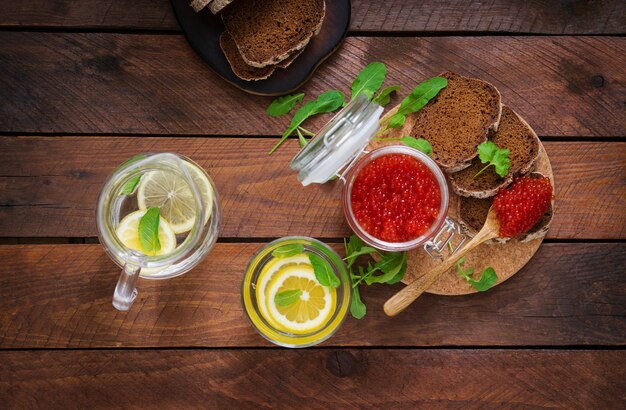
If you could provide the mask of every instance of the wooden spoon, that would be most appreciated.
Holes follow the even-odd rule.
[[[444,273],[454,266],[456,262],[473,249],[484,242],[499,236],[499,223],[493,205],[489,210],[485,224],[475,237],[453,255],[444,261],[441,265],[417,279],[386,301],[384,305],[384,311],[388,316],[393,317],[405,309],[427,289]]]

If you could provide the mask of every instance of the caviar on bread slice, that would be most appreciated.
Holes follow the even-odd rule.
[[[464,229],[465,233],[470,237],[474,237],[485,223],[488,212],[493,203],[493,197],[480,199],[472,197],[457,197],[456,208],[458,221]],[[545,236],[551,224],[553,215],[553,203],[551,202],[547,209],[537,223],[535,223],[531,229],[515,238],[521,242],[528,242]],[[532,178],[545,178],[542,174],[535,172],[528,175]],[[493,242],[506,242],[511,238],[497,238]]]
[[[473,158],[477,156],[477,146],[487,140],[491,133],[497,131],[501,115],[501,97],[497,89],[491,84],[477,79],[465,77],[449,72],[445,72],[440,75],[448,80],[447,86],[421,110],[408,116],[403,130],[409,130],[409,135],[427,140],[432,145],[432,157],[445,172],[450,173],[459,171],[470,166]]]
[[[477,175],[485,166],[478,157],[474,158],[470,167],[450,175],[451,186],[457,195],[485,198],[495,196],[499,189],[510,184],[514,175],[525,174],[532,170],[540,154],[540,144],[537,136],[530,126],[509,107],[503,106],[499,128],[491,140],[501,149],[508,149],[510,165],[508,174],[502,177],[496,173],[494,168],[490,167]]]

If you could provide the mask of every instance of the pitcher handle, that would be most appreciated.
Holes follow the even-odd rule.
[[[119,311],[128,311],[134,302],[138,292],[135,285],[140,273],[141,268],[127,263],[122,270],[113,295],[112,305]]]

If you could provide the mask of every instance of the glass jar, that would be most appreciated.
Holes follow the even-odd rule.
[[[433,257],[441,258],[445,252],[453,253],[460,248],[466,239],[459,224],[448,216],[449,196],[448,186],[444,175],[439,167],[430,157],[418,150],[404,145],[391,145],[367,152],[366,148],[379,129],[380,117],[384,108],[370,101],[362,95],[352,101],[331,119],[301,151],[291,162],[291,168],[298,172],[298,178],[304,187],[312,183],[321,184],[338,177],[344,183],[342,201],[345,218],[356,235],[369,245],[385,251],[405,251],[422,246]],[[407,155],[415,159],[429,170],[435,178],[441,195],[439,211],[435,219],[426,232],[418,237],[402,242],[391,242],[380,239],[370,234],[359,224],[352,207],[352,191],[355,180],[363,168],[379,157],[394,154]]]
[[[215,243],[218,235],[220,223],[220,212],[216,190],[212,180],[202,168],[190,159],[180,155],[171,153],[149,153],[135,156],[118,167],[105,183],[99,196],[96,211],[96,219],[100,243],[111,258],[122,270],[113,297],[113,306],[119,310],[125,311],[130,309],[137,295],[135,284],[138,277],[149,279],[168,279],[184,274],[203,260]],[[175,237],[171,252],[160,255],[147,255],[142,251],[128,247],[117,233],[117,229],[126,218],[141,211],[139,204],[139,193],[142,182],[155,173],[173,178],[180,183],[177,188],[186,192],[193,201],[193,219],[184,232],[171,232]]]
[[[262,337],[273,343],[284,347],[297,348],[312,346],[321,343],[333,335],[338,329],[344,320],[350,304],[351,288],[351,281],[344,263],[337,253],[325,244],[313,238],[293,236],[278,239],[266,245],[255,254],[246,268],[242,284],[242,298],[245,312],[252,325]],[[335,295],[330,297],[331,304],[323,322],[315,330],[302,332],[290,331],[271,318],[270,310],[272,301],[267,299],[269,294],[268,290],[282,272],[295,268],[298,272],[298,265],[308,263],[307,254],[313,254],[321,258],[339,280],[339,286],[330,290]],[[278,249],[294,245],[302,245],[304,251],[296,255],[284,257],[278,257],[272,254]],[[306,273],[301,275],[306,278]]]

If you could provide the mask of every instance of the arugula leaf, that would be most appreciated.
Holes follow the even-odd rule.
[[[494,286],[497,281],[497,276],[495,271],[492,267],[488,267],[482,272],[479,280],[476,280],[471,276],[475,270],[472,267],[465,269],[461,266],[465,263],[465,256],[457,261],[457,269],[458,275],[464,279],[472,286],[478,291],[482,292],[487,290]]]
[[[431,156],[432,152],[432,147],[430,143],[426,140],[422,138],[417,138],[409,136],[405,136],[400,139],[405,145],[418,150],[430,156]]]
[[[295,106],[298,102],[302,102],[305,94],[303,93],[298,93],[279,97],[273,100],[266,110],[267,114],[274,117],[280,116],[289,113]]]
[[[296,111],[288,129],[283,134],[281,138],[278,142],[269,152],[270,155],[283,143],[285,139],[295,131],[305,120],[314,115],[335,111],[337,109],[341,106],[344,100],[344,96],[342,92],[338,90],[332,90],[323,93],[315,100],[306,103]]]
[[[406,261],[406,252],[390,252],[381,254],[381,258],[374,266],[375,270],[380,270],[384,274],[375,276],[371,275],[366,277],[365,282],[369,285],[373,283],[386,283],[396,277],[396,276],[401,270]]]
[[[121,192],[120,190],[120,195],[131,195],[135,190],[141,178],[141,175],[136,175],[127,181],[122,188]]]
[[[354,286],[352,292],[352,296],[351,300],[350,311],[353,317],[357,319],[362,319],[365,315],[367,310],[365,304],[362,302],[358,286]]]
[[[399,282],[403,279],[408,267],[407,259],[406,257],[400,269],[396,275],[385,283],[389,284],[387,285],[392,285]]]
[[[351,101],[359,95],[364,94],[370,101],[375,93],[382,85],[386,76],[386,66],[380,62],[372,62],[362,69],[353,82],[351,88],[352,90]]]
[[[147,210],[140,220],[138,228],[139,234],[139,238],[142,249],[146,252],[151,252],[153,256],[161,249],[160,241],[158,236],[158,232],[160,216],[160,211],[158,207],[152,207]]]
[[[297,133],[298,135],[300,148],[304,148],[308,143],[308,141],[302,134],[298,128]]]
[[[346,250],[346,256],[348,257],[352,254],[356,252],[363,247],[366,246],[363,240],[356,235],[352,234],[354,235],[351,235],[346,245],[345,240],[344,238],[344,243]]]
[[[317,280],[321,285],[336,288],[340,286],[340,282],[339,280],[332,270],[329,264],[321,257],[313,253],[309,253],[308,255],[312,266]]]
[[[383,89],[372,101],[384,107],[385,106],[391,101],[391,96],[390,98],[391,93],[395,92],[400,90],[402,88],[399,86],[391,86]]]
[[[275,304],[282,307],[285,307],[297,302],[300,298],[302,294],[302,290],[298,289],[291,289],[281,292],[277,293],[274,298]]]
[[[482,292],[487,290],[494,286],[497,281],[497,276],[495,271],[492,267],[487,267],[481,274],[481,278],[477,281],[472,278],[469,278],[468,282],[477,290]]]
[[[393,128],[398,128],[402,126],[406,119],[406,115],[419,111],[422,108],[433,98],[439,93],[439,91],[447,86],[447,80],[443,77],[434,77],[421,83],[412,90],[412,91],[401,103],[396,114],[389,118],[386,129]]]
[[[487,163],[488,164],[472,177],[475,178],[486,170],[489,166],[494,166],[496,173],[502,177],[506,176],[510,167],[510,162],[508,156],[510,152],[509,149],[500,149],[496,144],[491,141],[487,141],[478,145],[477,150],[479,158],[483,164]]]
[[[272,252],[272,256],[277,258],[281,258],[293,256],[304,252],[304,245],[296,243],[290,244],[282,246],[276,249]]]
[[[374,253],[378,252],[375,248],[366,246],[364,246],[357,250],[356,250],[349,255],[346,259],[347,265],[350,266],[353,264],[358,256]]]

